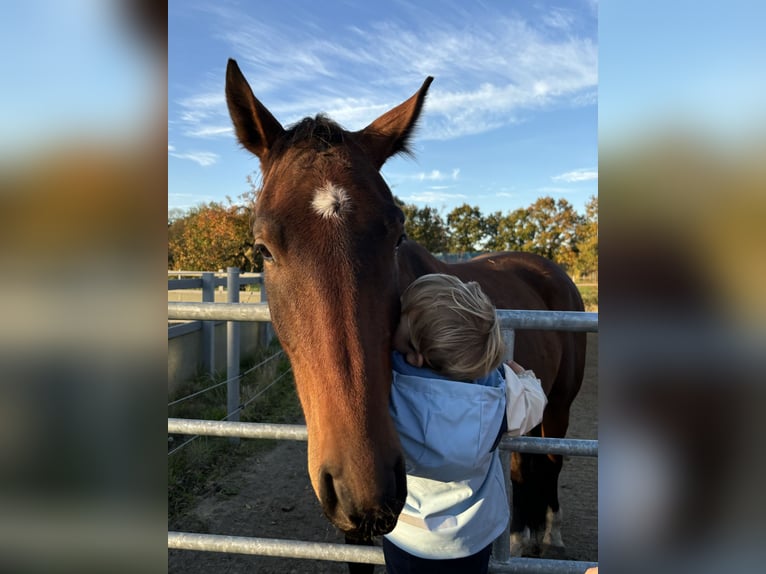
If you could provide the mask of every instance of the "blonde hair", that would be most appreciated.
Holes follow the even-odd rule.
[[[455,380],[470,381],[487,375],[502,362],[505,348],[494,306],[476,282],[463,282],[456,277],[444,274],[430,274],[419,277],[402,293],[401,302],[402,320],[408,320],[411,343],[415,351],[423,355],[424,361],[434,370]]]

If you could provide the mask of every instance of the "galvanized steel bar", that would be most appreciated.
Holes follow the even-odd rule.
[[[229,421],[240,421],[240,381],[239,377],[240,371],[240,323],[235,321],[227,321],[227,410]],[[239,304],[239,267],[227,267],[227,303],[234,304]],[[239,437],[233,437],[229,440],[235,444],[239,444]]]
[[[176,532],[170,531],[168,535],[168,548],[178,549],[269,556],[276,557],[364,563],[385,565],[382,548],[331,543],[323,543],[292,540],[229,536]]]
[[[363,563],[385,565],[382,549],[378,547],[358,546],[344,544],[311,542],[293,540],[201,534],[169,531],[168,536],[168,548],[173,549],[268,556],[275,557]],[[596,562],[522,558],[514,558],[503,562],[492,559],[489,565],[489,573],[523,573],[582,574],[587,568],[598,566]]]
[[[492,556],[500,562],[506,562],[511,558],[510,537],[510,521],[508,521],[503,531],[492,543]],[[509,497],[509,505],[511,505],[510,497],[512,492],[510,469],[511,452],[507,450],[501,449],[499,453],[503,475],[505,490]],[[503,359],[504,362],[508,362],[513,361],[515,345],[515,329],[502,329],[501,332],[505,348]]]
[[[518,452],[544,454],[554,454],[574,456],[579,456],[598,457],[598,440],[555,438],[546,438],[525,436],[521,437],[513,437],[505,436],[500,442],[498,448]]]
[[[168,433],[175,434],[270,439],[307,440],[308,435],[306,425],[296,425],[205,420],[195,419],[168,418]],[[598,456],[598,440],[542,438],[536,437],[504,437],[498,446],[502,450],[542,454],[547,453],[575,456]]]
[[[589,332],[598,332],[598,313],[592,312],[533,310],[516,310],[498,309],[497,314],[500,320],[500,329],[535,330],[549,330]]]
[[[510,520],[508,520],[503,532],[492,542],[492,555],[495,560],[501,563],[504,563],[511,559],[510,538]],[[510,464],[511,454],[509,450],[500,450],[499,455],[503,475],[505,491],[510,497],[512,491],[511,488]],[[511,500],[509,500],[509,505],[511,504]]]
[[[168,302],[168,319],[197,320],[247,321],[271,321],[268,304],[221,303],[178,302]]]
[[[515,343],[515,331],[512,329],[501,329],[501,333],[505,346],[505,352],[503,358],[503,362],[508,362],[513,360],[514,351]]]
[[[204,371],[213,376],[215,372],[215,321],[202,321],[202,364]],[[202,273],[202,302],[214,302],[215,292],[215,275],[211,272]]]
[[[220,421],[174,418],[168,418],[168,433],[174,434],[231,437],[236,436],[251,439],[268,439],[307,440],[308,436],[306,425],[298,425]]]
[[[274,337],[274,332],[273,325],[270,321],[264,325],[263,324],[260,332],[263,333],[265,341],[265,345],[268,346]],[[266,288],[265,281],[262,280],[260,284],[260,302],[263,304],[268,305],[268,294]]]
[[[506,562],[501,562],[490,559],[489,572],[495,574],[582,574],[589,568],[598,566],[597,562],[576,561],[532,558],[513,558]]]
[[[497,309],[497,313],[500,319],[500,329],[579,331],[598,332],[598,312],[548,311],[537,310],[533,311]],[[176,302],[168,302],[168,319],[208,319],[234,321],[270,321],[268,304],[183,303]]]

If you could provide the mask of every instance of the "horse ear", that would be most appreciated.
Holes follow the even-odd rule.
[[[422,108],[429,87],[434,77],[428,76],[419,91],[404,102],[379,117],[364,129],[356,133],[362,146],[373,162],[376,168],[380,169],[388,158],[400,152],[409,153],[408,140],[413,132]]]
[[[247,81],[238,66],[235,60],[229,58],[226,73],[226,85],[225,90],[227,104],[237,137],[240,143],[263,161],[276,140],[285,132],[281,125],[268,110],[254,95]]]

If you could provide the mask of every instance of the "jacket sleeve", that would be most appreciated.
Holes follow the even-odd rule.
[[[547,398],[542,388],[541,384],[532,371],[524,371],[521,375],[517,375],[508,365],[504,365],[504,376],[506,383],[506,393],[507,401],[506,405],[508,434],[512,436],[519,436],[527,433],[542,421],[543,412],[547,402]]]

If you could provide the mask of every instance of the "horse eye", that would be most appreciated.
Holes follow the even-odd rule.
[[[261,255],[264,261],[271,262],[273,261],[273,257],[271,253],[268,249],[264,244],[259,243],[254,246],[255,251]]]
[[[396,245],[397,249],[400,246],[403,241],[407,238],[406,234],[402,234],[398,239]]]

